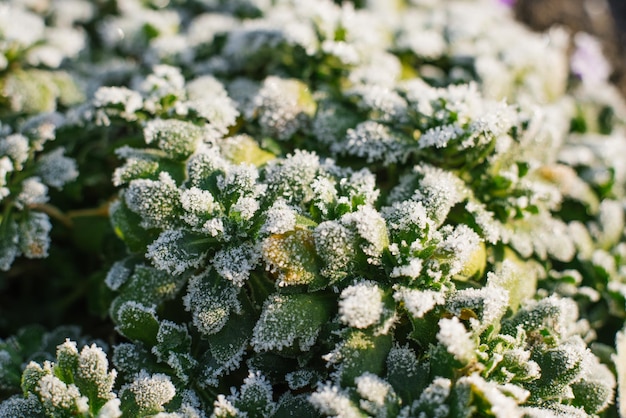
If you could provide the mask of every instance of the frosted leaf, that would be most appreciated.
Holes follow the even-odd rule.
[[[446,304],[447,309],[455,315],[461,317],[464,312],[471,311],[476,317],[470,318],[470,323],[473,329],[477,332],[484,330],[489,326],[498,323],[505,313],[508,307],[509,299],[508,291],[502,288],[494,286],[489,286],[478,289],[465,289],[459,290],[449,297]]]
[[[398,302],[402,302],[410,314],[415,318],[422,318],[427,313],[439,305],[443,305],[445,302],[445,296],[442,291],[426,290],[418,290],[401,287],[394,292],[394,299]]]
[[[472,259],[479,251],[480,239],[476,233],[465,224],[461,224],[453,228],[445,226],[440,230],[443,236],[443,239],[437,251],[441,253],[448,259],[444,260],[448,267],[448,274],[452,276],[463,272],[464,268],[473,261]]]
[[[216,272],[221,276],[231,282],[237,287],[242,287],[250,277],[250,273],[257,265],[260,260],[260,252],[258,246],[251,243],[245,243],[241,245],[233,247],[228,247],[218,250],[213,257],[212,262]]]
[[[388,352],[387,363],[388,376],[392,376],[400,373],[408,377],[416,377],[420,373],[416,352],[407,346],[402,347],[400,346],[396,345]]]
[[[362,329],[378,323],[383,312],[382,290],[373,282],[369,281],[364,281],[347,287],[341,292],[339,304],[339,319],[345,324],[357,328]]]
[[[377,210],[370,206],[361,206],[354,212],[346,214],[341,218],[341,223],[355,229],[358,235],[364,242],[360,245],[361,249],[368,258],[368,263],[375,265],[380,263],[380,257],[383,251],[390,244],[384,219]]]
[[[122,417],[122,412],[120,408],[121,402],[117,397],[106,402],[100,409],[96,418],[117,418]]]
[[[276,279],[279,286],[306,284],[313,282],[317,275],[317,267],[315,250],[314,237],[310,230],[300,229],[296,229],[283,234],[275,234],[268,237],[262,242],[262,255],[267,271],[271,272]]]
[[[147,122],[143,132],[146,143],[150,144],[154,143],[157,147],[165,152],[170,158],[177,159],[185,159],[191,155],[195,150],[197,145],[203,138],[205,133],[204,129],[192,123],[173,119],[155,119]]]
[[[389,275],[389,277],[394,278],[407,277],[412,279],[416,279],[420,277],[422,273],[423,265],[422,259],[418,258],[410,258],[407,263],[397,266],[395,266]]]
[[[292,391],[305,388],[311,385],[315,382],[321,377],[319,373],[315,371],[307,369],[300,369],[289,373],[285,374],[285,380]]]
[[[153,414],[164,410],[163,405],[172,400],[176,393],[176,389],[172,383],[169,376],[159,373],[151,375],[143,371],[129,384],[123,386],[120,392],[120,397],[124,400],[126,392],[130,393],[137,407],[140,412]]]
[[[401,162],[405,161],[408,156],[408,150],[403,137],[393,131],[387,126],[374,121],[366,121],[359,124],[355,127],[347,130],[345,140],[340,142],[336,142],[331,146],[331,150],[340,154],[346,154],[362,158],[366,158],[367,163],[378,162],[382,162],[386,164]]]
[[[226,96],[211,96],[190,100],[184,104],[191,115],[196,115],[208,121],[211,128],[216,130],[219,134],[223,135],[227,133],[229,128],[235,124],[240,114],[236,107],[235,101]]]
[[[616,334],[616,339],[615,343],[616,351],[612,358],[617,370],[617,403],[620,416],[626,416],[626,327]]]
[[[341,190],[341,194],[346,194],[352,203],[353,206],[360,205],[375,205],[380,193],[377,187],[375,175],[367,169],[365,168],[352,173],[347,177],[342,177],[339,182],[339,189]]]
[[[429,148],[427,147],[443,148],[447,147],[448,143],[457,139],[462,136],[465,132],[459,125],[455,124],[453,125],[449,125],[439,126],[429,129],[423,134],[420,136],[418,144],[420,148]]]
[[[357,406],[351,401],[349,396],[346,392],[342,391],[336,386],[327,383],[317,389],[317,391],[311,394],[309,398],[310,403],[321,413],[325,415],[340,418],[359,418],[363,416]]]
[[[400,95],[386,87],[374,84],[372,85],[359,85],[347,91],[346,94],[349,98],[354,97],[358,107],[362,110],[368,111],[370,119],[382,122],[401,122],[405,120],[407,116],[407,103]]]
[[[170,95],[177,97],[184,96],[184,87],[185,81],[180,68],[175,67],[168,65],[163,64],[154,66],[152,74],[150,74],[141,82],[139,87],[141,92],[152,98],[161,98]]]
[[[168,173],[162,171],[159,176],[159,180],[139,179],[131,181],[123,196],[128,208],[142,217],[141,226],[145,228],[166,227],[172,222],[175,215],[180,198],[180,193],[174,181]]]
[[[21,253],[19,246],[19,239],[18,226],[16,222],[11,219],[2,224],[5,229],[0,235],[0,270],[4,271],[8,271],[16,257],[18,257]]]
[[[171,230],[167,229],[162,232],[157,239],[147,247],[145,255],[157,269],[165,271],[175,276],[179,275],[188,270],[197,268],[203,265],[208,255],[207,251],[201,251],[189,241],[193,238],[180,229]]]
[[[242,409],[257,412],[265,416],[271,416],[275,409],[275,405],[273,401],[273,391],[272,386],[268,380],[258,371],[254,372],[250,371],[243,384],[238,394],[236,403]]]
[[[300,350],[306,351],[314,345],[321,328],[329,319],[330,313],[325,300],[317,294],[296,294],[286,295],[274,294],[266,299],[261,316],[254,328],[252,341],[252,345],[257,352],[272,350],[281,350],[287,347],[292,347],[297,342]]]
[[[48,187],[43,183],[39,177],[30,177],[22,181],[20,192],[16,198],[15,204],[19,209],[47,202],[49,198],[48,195]]]
[[[220,394],[214,402],[214,409],[211,418],[231,418],[242,417],[246,418],[247,414],[243,413],[237,408],[233,404],[230,400],[225,397],[224,395]]]
[[[189,226],[202,229],[203,223],[208,221],[210,217],[220,210],[220,205],[215,199],[211,192],[193,186],[188,189],[181,190],[180,199],[182,207],[185,212],[181,217]]]
[[[502,393],[501,388],[494,382],[487,381],[477,374],[471,374],[473,375],[461,377],[456,384],[462,386],[470,386],[474,392],[478,392],[489,403],[491,412],[497,417],[503,417],[520,418],[524,415],[523,411],[518,408],[516,400]]]
[[[1,33],[3,38],[9,41],[15,41],[24,48],[33,44],[37,41],[43,38],[45,29],[45,24],[42,17],[21,8],[19,8],[9,3],[10,4],[3,4],[0,8],[0,27],[2,27]]]
[[[42,181],[50,186],[60,189],[65,184],[76,179],[78,176],[77,166],[74,159],[64,156],[65,150],[60,147],[43,155],[38,159],[37,174],[41,177]]]
[[[348,274],[349,266],[353,263],[356,252],[354,246],[355,236],[352,231],[336,221],[326,221],[319,224],[315,229],[313,234],[315,242],[316,251],[323,261],[324,265],[320,271],[323,275],[332,279],[339,279],[344,277]]]
[[[589,228],[590,232],[601,248],[609,248],[619,242],[622,236],[625,224],[626,223],[623,203],[619,201],[606,199],[600,203],[597,224],[592,224]]]
[[[106,112],[128,121],[133,121],[137,119],[136,112],[143,108],[143,97],[137,92],[124,87],[101,87],[94,93],[94,106],[97,108],[106,108]],[[105,121],[105,125],[110,124]]]
[[[50,239],[49,234],[52,228],[48,215],[38,212],[30,212],[27,217],[20,222],[19,227],[19,243],[21,252],[28,258],[43,258],[48,256],[48,252],[50,245]]]
[[[430,230],[435,230],[435,226],[432,220],[428,217],[427,211],[422,202],[408,200],[400,202],[396,202],[390,207],[383,208],[381,212],[386,221],[387,227],[392,235],[396,235],[402,239],[410,235],[416,238],[427,237]]]
[[[390,385],[385,381],[376,375],[366,372],[355,379],[357,391],[362,398],[374,403],[377,406],[384,406],[386,399],[393,391]]]
[[[100,347],[93,344],[90,346],[84,346],[81,351],[78,360],[76,379],[77,383],[87,389],[89,394],[95,396],[100,400],[110,400],[115,398],[115,394],[112,392],[117,374],[116,370],[108,371],[108,361],[106,355]]]
[[[493,212],[487,210],[485,206],[480,202],[471,200],[466,203],[465,209],[473,216],[473,218],[481,232],[481,237],[487,242],[491,244],[495,244],[501,239],[501,226],[494,218]]]
[[[294,153],[289,155],[284,159],[270,161],[267,165],[265,171],[265,176],[268,187],[268,191],[274,194],[278,197],[283,197],[288,203],[293,204],[305,205],[315,197],[312,190],[311,185],[318,175],[322,168],[319,157],[315,153],[298,149]]]
[[[243,226],[248,226],[253,219],[256,213],[260,208],[260,202],[254,197],[240,196],[234,204],[230,206],[229,214],[229,218],[235,220],[239,224]]]
[[[415,171],[419,177],[419,187],[412,196],[412,200],[422,202],[431,217],[439,225],[444,222],[451,208],[456,204],[462,201],[466,196],[466,191],[464,182],[452,173],[432,166],[423,165],[415,167]]]
[[[328,217],[330,211],[334,206],[338,198],[338,194],[335,181],[329,178],[321,176],[317,176],[310,185],[314,197],[313,202],[314,207],[318,209],[323,217]]]
[[[149,177],[153,176],[159,169],[159,162],[142,157],[138,158],[128,158],[123,165],[115,169],[112,176],[112,182],[114,186],[121,186],[129,182],[134,179]],[[118,152],[117,155],[122,154]]]
[[[446,349],[449,353],[453,355],[456,359],[464,364],[469,364],[476,356],[475,352],[476,348],[475,343],[463,324],[460,321],[456,316],[451,318],[442,318],[438,324],[440,329],[437,335],[437,339]]]
[[[527,264],[521,265],[509,260],[505,259],[495,272],[487,272],[487,287],[493,287],[505,289],[507,292],[508,303],[513,311],[517,310],[521,302],[534,296],[537,285],[537,272],[533,270],[532,266]]]
[[[239,312],[241,307],[238,297],[239,289],[232,284],[221,279],[221,277],[207,272],[202,275],[192,277],[189,281],[187,294],[183,299],[184,304],[187,311],[191,312],[193,325],[203,334],[208,335],[218,332],[226,323],[230,315],[231,311]]]
[[[254,100],[259,116],[259,120],[263,133],[279,140],[286,140],[295,134],[314,113],[316,108],[315,103],[311,96],[307,86],[297,79],[282,79],[271,75],[263,83]]]
[[[26,162],[29,156],[30,146],[28,138],[21,134],[13,134],[0,139],[0,155],[6,156],[10,158],[16,171],[21,171],[25,162]]]
[[[450,411],[450,407],[447,403],[447,400],[450,395],[452,383],[449,379],[441,377],[436,377],[430,385],[424,389],[419,398],[415,401],[411,407],[411,410],[417,412],[425,412],[429,417],[436,418],[442,418],[447,417]],[[423,415],[420,415],[415,414],[420,417]]]
[[[296,225],[296,217],[298,213],[294,208],[290,206],[282,199],[277,199],[265,213],[265,221],[260,231],[261,233],[270,234],[282,234],[294,229]]]
[[[68,411],[84,414],[89,410],[87,397],[81,395],[77,387],[73,384],[68,385],[55,376],[47,374],[40,379],[36,390],[47,413],[53,415],[57,413],[62,413]]]
[[[33,418],[45,417],[41,402],[36,396],[30,392],[26,398],[20,395],[16,395],[9,398],[0,403],[0,416],[8,418],[30,417]]]
[[[242,198],[255,198],[263,192],[265,185],[258,184],[259,172],[256,167],[250,164],[241,164],[230,167],[225,174],[227,175],[218,177],[217,185],[224,195],[238,196],[236,201]],[[243,200],[240,204],[243,209],[246,205],[252,209],[249,205],[256,206],[251,202],[246,203]],[[242,210],[241,213],[249,213],[249,210]]]

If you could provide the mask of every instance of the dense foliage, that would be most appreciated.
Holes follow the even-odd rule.
[[[0,417],[61,417],[561,417],[626,416],[626,105],[607,80],[610,71],[594,38],[557,28],[546,34],[532,33],[514,21],[506,2],[491,0],[377,0],[350,2],[279,0],[8,0],[0,5],[0,278],[2,311],[0,349]]]

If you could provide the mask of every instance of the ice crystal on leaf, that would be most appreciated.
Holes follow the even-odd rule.
[[[347,325],[357,328],[366,328],[378,322],[383,312],[383,304],[381,290],[375,283],[364,281],[344,288],[340,296],[339,309],[340,320]]]

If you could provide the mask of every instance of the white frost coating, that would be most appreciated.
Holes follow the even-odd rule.
[[[618,410],[621,417],[626,417],[626,327],[616,334],[616,353],[611,357],[616,367],[617,371],[618,395],[617,393]]]
[[[10,158],[13,164],[14,168],[18,171],[22,170],[24,164],[29,156],[29,151],[30,147],[28,138],[20,134],[13,134],[1,139],[0,140],[0,155]]]
[[[449,298],[446,306],[455,315],[460,316],[464,309],[470,309],[478,315],[478,320],[474,318],[469,318],[473,329],[482,329],[500,320],[508,308],[509,296],[506,290],[498,286],[489,285],[479,289],[471,288],[463,289],[456,292]]]
[[[241,417],[245,417],[248,415],[246,413],[242,413],[239,409],[234,406],[231,401],[227,399],[224,395],[220,394],[214,402],[214,409],[211,415],[211,418],[220,418]]]
[[[414,403],[413,408],[423,406],[433,410],[434,416],[431,418],[443,418],[448,416],[450,408],[447,403],[447,399],[451,391],[452,383],[448,378],[436,377],[433,381],[422,393],[416,402]],[[424,416],[420,414],[419,417],[421,418]]]
[[[437,335],[437,339],[447,350],[451,354],[458,360],[464,363],[470,363],[475,357],[475,344],[471,336],[457,317],[453,317],[451,318],[442,318],[438,324],[440,329]]]
[[[87,397],[81,395],[77,387],[73,384],[68,385],[52,374],[46,374],[38,381],[37,391],[46,410],[53,414],[57,411],[75,409],[80,413],[86,414],[89,410],[88,401]]]
[[[461,201],[465,198],[467,193],[466,188],[462,180],[452,173],[432,166],[424,165],[415,167],[415,171],[420,177],[418,190],[416,190],[412,198],[413,200],[421,202],[438,225],[442,224],[453,206]]]
[[[21,185],[22,187],[16,198],[15,204],[17,208],[21,209],[33,205],[45,203],[48,201],[48,187],[43,183],[39,177],[30,177],[22,181]]]
[[[376,375],[369,372],[366,372],[355,379],[357,391],[362,398],[372,402],[378,406],[384,406],[385,400],[392,390],[391,385]]]
[[[245,243],[239,246],[225,248],[216,252],[213,258],[213,266],[220,275],[231,282],[238,287],[243,286],[250,276],[250,271],[254,269],[258,264],[260,259],[260,249],[256,246],[250,243]]]
[[[231,215],[235,213],[238,215],[239,220],[244,222],[249,221],[253,218],[255,214],[260,208],[260,202],[255,198],[251,197],[241,196],[230,208],[230,213]]]
[[[374,282],[368,281],[361,282],[346,288],[341,292],[339,304],[339,310],[340,320],[345,324],[356,328],[363,329],[375,324],[379,321],[383,311],[382,291]]]
[[[401,287],[394,292],[394,299],[398,302],[402,302],[411,315],[416,318],[420,318],[430,311],[436,306],[445,304],[445,296],[442,291],[425,290],[423,291]]]
[[[81,351],[78,359],[77,376],[81,378],[85,381],[89,381],[95,383],[97,387],[97,398],[110,400],[115,398],[115,394],[111,392],[117,375],[117,370],[108,371],[109,364],[106,355],[102,349],[94,344],[90,346],[84,346]]]
[[[444,237],[443,241],[440,246],[441,251],[449,257],[446,262],[449,266],[448,274],[453,276],[461,272],[468,263],[479,248],[480,238],[471,228],[464,224],[460,224],[453,228],[450,226],[444,226],[441,230]]]
[[[385,222],[379,212],[374,208],[370,206],[360,206],[357,211],[346,214],[341,219],[341,223],[347,226],[354,228],[359,236],[367,243],[361,246],[361,250],[368,256],[367,262],[371,264],[376,265],[380,264],[380,256],[389,243],[387,233]]]
[[[47,214],[38,212],[31,212],[19,225],[19,241],[20,249],[26,258],[40,258],[47,257],[50,244],[50,238],[49,233],[53,227]]]
[[[359,410],[350,400],[348,395],[335,386],[328,383],[319,388],[314,393],[310,395],[309,400],[320,412],[328,416],[339,418],[361,418],[363,415]]]
[[[266,219],[261,229],[260,233],[275,234],[282,234],[295,228],[296,224],[296,217],[297,213],[295,209],[287,204],[283,199],[277,199],[265,213]]]
[[[120,408],[122,402],[117,397],[106,402],[101,408],[95,418],[118,418],[122,416],[122,412]]]
[[[134,114],[143,107],[143,98],[138,92],[124,87],[101,87],[95,92],[94,99],[94,106],[97,108],[116,107],[121,107],[120,115],[124,120],[132,121],[138,117]]]
[[[191,253],[183,247],[185,238],[184,231],[179,229],[173,230],[168,229],[162,232],[157,239],[147,247],[145,256],[150,260],[157,269],[165,271],[173,275],[179,275],[192,268],[197,268],[203,264],[207,256],[207,252],[199,253]]]
[[[524,412],[518,408],[516,399],[507,396],[501,391],[502,387],[493,382],[489,382],[476,373],[471,375],[460,378],[456,385],[468,385],[481,392],[484,397],[491,405],[491,410],[495,417],[500,418],[520,418],[524,416]]]
[[[181,204],[183,209],[186,213],[183,215],[183,219],[192,226],[195,226],[199,223],[202,216],[208,216],[219,209],[219,203],[216,202],[212,194],[209,191],[193,186],[182,191],[180,197]]]
[[[120,392],[122,393],[127,390],[131,392],[134,396],[135,401],[140,410],[152,410],[163,411],[163,405],[172,400],[176,393],[176,389],[171,381],[169,376],[160,373],[149,375],[146,371],[142,371],[130,384],[124,386]]]
[[[410,258],[406,264],[394,267],[389,276],[392,278],[408,277],[412,279],[416,279],[420,276],[422,271],[423,263],[422,259],[418,258]]]
[[[387,164],[399,162],[405,160],[407,156],[407,150],[401,139],[387,126],[377,122],[369,120],[364,122],[359,123],[356,127],[347,131],[345,141],[337,142],[330,147],[335,152],[340,153],[344,153],[362,158],[366,158],[368,163],[376,161],[382,161]]]

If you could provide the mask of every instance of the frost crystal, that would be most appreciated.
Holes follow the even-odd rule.
[[[309,401],[322,413],[328,416],[332,416],[340,418],[358,418],[363,416],[355,405],[350,400],[347,394],[342,392],[335,386],[328,384],[320,387],[317,391],[310,395]]]
[[[440,343],[444,345],[448,352],[454,356],[458,360],[465,364],[469,363],[475,356],[475,344],[471,336],[467,331],[465,327],[456,316],[450,319],[444,318],[439,321],[439,326],[440,330],[437,334],[437,338]]]
[[[389,384],[379,377],[371,373],[364,373],[364,374],[356,378],[355,381],[358,393],[365,399],[374,403],[379,406],[383,406],[387,397],[392,389]]]
[[[206,252],[191,251],[185,246],[187,238],[182,230],[176,230],[166,230],[159,235],[158,239],[148,246],[145,257],[152,261],[153,265],[160,270],[164,270],[173,275],[179,275],[191,268],[196,268],[201,266],[204,262],[207,256]]]
[[[163,411],[163,405],[169,402],[176,395],[176,390],[170,379],[167,375],[156,373],[158,374],[150,375],[144,371],[137,376],[134,381],[122,388],[122,398],[124,391],[131,392],[140,411]]]
[[[399,302],[402,302],[411,315],[416,318],[420,318],[433,309],[436,305],[443,305],[445,301],[444,293],[431,290],[427,290],[423,291],[406,288],[399,288],[394,294],[394,299]]]
[[[213,258],[213,265],[217,273],[234,284],[235,286],[239,287],[243,286],[249,277],[251,271],[255,268],[259,261],[260,256],[258,247],[251,244],[245,244],[235,247],[228,247],[216,252]]]
[[[357,328],[366,328],[378,322],[383,312],[382,294],[381,290],[375,283],[368,281],[364,281],[348,287],[341,292],[339,304],[339,310],[340,320],[347,325]]]
[[[261,230],[262,233],[277,234],[281,234],[294,229],[296,225],[296,220],[297,212],[282,199],[278,199],[269,209],[265,214],[266,218],[265,222]]]
[[[64,156],[65,149],[61,148],[58,148],[53,151],[45,154],[39,158],[38,162],[37,173],[42,179],[44,183],[56,188],[60,188],[65,184],[76,179],[78,177],[78,173],[76,163],[73,159]]]
[[[26,179],[22,183],[22,188],[16,199],[16,206],[19,208],[30,207],[28,206],[44,203],[48,201],[48,187],[43,183],[39,177],[31,177]]]

